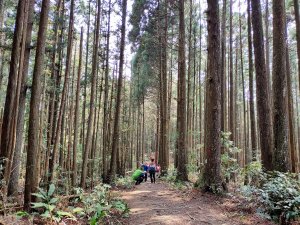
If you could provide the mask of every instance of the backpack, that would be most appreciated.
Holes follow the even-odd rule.
[[[149,172],[155,172],[156,171],[156,167],[155,164],[151,164],[153,165],[149,165]]]

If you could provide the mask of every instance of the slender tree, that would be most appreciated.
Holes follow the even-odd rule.
[[[9,178],[11,164],[14,152],[15,143],[16,127],[16,119],[17,115],[16,110],[18,109],[18,105],[15,105],[16,101],[14,100],[19,96],[18,92],[19,78],[20,73],[18,73],[19,67],[21,55],[22,37],[23,33],[24,21],[26,21],[26,13],[28,10],[28,1],[19,0],[18,5],[15,26],[11,55],[10,66],[8,80],[4,110],[2,121],[2,126],[0,152],[0,166],[4,168],[0,174],[0,180],[6,179],[2,183],[7,183]]]
[[[71,0],[70,15],[69,21],[68,40],[68,45],[67,50],[66,61],[65,78],[62,93],[59,109],[59,112],[57,121],[56,125],[54,142],[53,147],[52,156],[50,162],[49,169],[50,175],[49,179],[49,183],[53,182],[53,180],[55,176],[55,170],[58,152],[58,149],[61,142],[61,136],[63,133],[63,128],[62,130],[65,111],[68,92],[69,80],[70,73],[71,67],[71,59],[73,44],[74,22],[74,0]]]
[[[296,21],[296,32],[297,46],[298,62],[298,75],[299,87],[299,91],[300,89],[300,20],[299,5],[299,1],[297,0],[292,1],[294,2],[295,19]]]
[[[97,74],[98,52],[99,43],[100,35],[100,28],[101,6],[101,2],[102,1],[98,0],[97,7],[97,19],[95,33],[95,41],[93,51],[92,71],[91,78],[91,85],[90,106],[90,110],[88,120],[88,125],[87,129],[85,147],[84,151],[82,167],[81,180],[81,187],[85,189],[87,172],[88,157],[91,150],[92,144],[92,133],[94,125],[95,102],[96,84]]]
[[[270,106],[269,87],[269,83],[268,78],[266,72],[266,66],[264,54],[265,54],[264,47],[263,29],[262,22],[261,7],[260,0],[251,0],[252,10],[253,41],[254,47],[255,60],[256,78],[256,89],[257,103],[259,131],[261,152],[261,156],[262,162],[264,169],[268,171],[273,169],[272,164],[272,146],[272,121]]]
[[[19,183],[19,179],[21,159],[21,154],[23,143],[23,137],[25,118],[24,119],[25,114],[27,87],[27,79],[29,67],[30,54],[31,50],[31,40],[33,24],[34,8],[35,0],[30,0],[29,5],[28,17],[27,21],[26,32],[27,33],[23,32],[23,39],[26,33],[25,47],[24,52],[25,50],[24,57],[23,67],[22,71],[19,70],[22,74],[21,88],[20,93],[19,101],[18,114],[16,132],[16,142],[13,160],[11,175],[9,183],[8,191],[8,195],[18,194]]]
[[[24,208],[29,211],[30,207],[30,203],[33,202],[32,193],[36,192],[38,183],[39,171],[37,171],[39,154],[39,138],[40,124],[39,120],[40,116],[40,109],[42,91],[42,87],[41,83],[43,74],[44,64],[45,49],[47,28],[48,24],[48,17],[50,5],[50,0],[43,0],[41,9],[39,27],[37,43],[35,62],[33,74],[33,79],[32,84],[30,106],[29,122],[28,135],[28,147],[27,151],[26,174],[25,186],[24,199]]]
[[[119,69],[118,73],[119,71],[117,90],[117,94],[115,108],[115,115],[113,135],[112,146],[111,160],[110,167],[110,182],[113,181],[116,174],[117,162],[117,150],[119,146],[119,126],[120,120],[119,122],[121,103],[121,96],[123,81],[123,70],[124,60],[125,38],[126,25],[127,7],[127,0],[123,0],[122,3],[122,16],[121,37],[120,50]]]
[[[77,155],[78,141],[79,121],[79,117],[80,97],[80,84],[82,65],[83,45],[83,28],[81,28],[80,43],[79,63],[78,67],[77,76],[77,82],[76,99],[75,108],[74,127],[74,133],[73,152],[73,162],[72,169],[73,173],[72,178],[72,186],[76,186],[77,176]]]
[[[249,71],[249,97],[250,117],[251,137],[252,158],[252,162],[257,160],[257,146],[256,127],[256,123],[254,105],[254,100],[253,79],[253,54],[252,37],[251,30],[252,26],[251,21],[251,9],[250,0],[247,0],[247,21],[248,27],[247,25],[248,37],[248,51]]]
[[[177,179],[184,181],[188,180],[187,168],[186,167],[187,162],[186,129],[186,89],[185,72],[186,68],[185,61],[185,34],[184,13],[185,5],[184,1],[178,0],[179,22],[179,35],[178,58],[178,85],[177,118],[177,150],[178,160],[177,171],[178,169]]]

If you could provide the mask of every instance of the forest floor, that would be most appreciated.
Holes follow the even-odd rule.
[[[137,225],[203,225],[252,225],[256,224],[271,225],[274,223],[265,220],[255,215],[255,209],[251,208],[243,199],[236,197],[216,196],[198,191],[194,190],[176,190],[166,183],[159,180],[156,184],[152,184],[148,181],[136,186],[133,190],[121,192],[122,198],[127,202],[130,209],[130,213],[129,217],[126,221],[122,221],[122,224]]]

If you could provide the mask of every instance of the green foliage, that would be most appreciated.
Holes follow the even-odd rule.
[[[124,177],[120,177],[115,180],[115,183],[117,187],[125,189],[130,189],[134,186],[134,182],[130,176],[126,176]]]
[[[113,199],[110,194],[110,190],[111,186],[104,184],[102,184],[95,187],[92,192],[87,195],[83,193],[82,189],[77,188],[75,191],[79,197],[76,201],[82,203],[83,207],[79,207],[73,208],[72,212],[77,215],[87,217],[90,225],[94,225],[97,224],[105,218],[110,215],[112,209],[116,209],[121,215],[127,216],[129,211],[128,205],[121,200],[117,199]]]
[[[15,215],[17,216],[17,218],[21,219],[19,218],[29,217],[30,215],[28,212],[24,211],[18,211],[18,213],[17,211]]]
[[[182,182],[184,181],[177,180],[177,171],[174,167],[173,169],[169,169],[167,174],[165,176],[161,177],[161,180],[165,181],[170,184],[173,188],[177,189],[182,190],[189,188],[191,188],[191,183],[187,182]]]
[[[261,188],[256,189],[256,194],[258,194],[261,205],[261,213],[269,215],[271,219],[281,223],[282,224],[286,224],[290,221],[300,217],[300,183],[293,174],[277,172],[271,172],[273,173],[266,174],[264,183]]]
[[[262,170],[262,166],[261,162],[255,161],[247,165],[241,170],[241,174],[245,181],[245,179],[247,179],[249,184],[256,186],[256,187],[260,185],[260,182],[263,178],[264,180],[264,174]]]
[[[122,214],[125,216],[123,217],[127,217],[129,216],[129,212],[130,210],[126,202],[122,201],[124,200],[116,199],[118,200],[114,200],[112,203],[112,208],[116,209],[117,210]]]
[[[235,174],[239,172],[240,170],[239,164],[234,156],[234,155],[240,152],[241,150],[236,147],[235,146],[233,142],[234,141],[230,141],[229,138],[231,134],[230,132],[222,132],[221,135],[221,141],[222,147],[226,148],[226,150],[224,154],[222,154],[221,159],[221,168],[223,176],[224,176],[228,179],[229,179],[231,174]]]
[[[52,219],[50,220],[58,222],[64,217],[68,217],[74,219],[76,218],[71,214],[72,213],[57,210],[57,204],[59,199],[54,197],[55,188],[55,184],[51,184],[48,191],[44,191],[43,189],[39,188],[39,192],[32,194],[35,196],[41,201],[39,202],[30,203],[33,205],[31,207],[34,209],[42,209],[43,213],[39,215],[42,217]]]

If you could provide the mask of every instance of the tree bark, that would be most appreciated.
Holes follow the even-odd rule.
[[[292,1],[294,2],[295,19],[296,21],[296,31],[297,47],[298,63],[298,75],[299,87],[299,91],[300,89],[300,20],[299,5],[299,1],[297,0]]]
[[[273,169],[272,162],[272,144],[272,122],[270,106],[269,87],[269,83],[268,78],[266,72],[266,67],[264,53],[264,43],[262,22],[261,7],[260,0],[251,0],[252,6],[252,17],[253,33],[254,41],[253,39],[254,47],[255,60],[256,78],[256,86],[257,104],[259,127],[259,131],[262,163],[265,170],[270,171]]]
[[[77,182],[77,153],[78,141],[79,121],[79,117],[80,97],[80,84],[82,65],[83,43],[83,29],[81,26],[80,45],[79,62],[77,76],[77,81],[76,100],[75,110],[74,125],[74,133],[73,152],[73,157],[72,172],[73,170],[72,179],[72,186],[75,187]]]
[[[16,111],[18,107],[15,100],[18,95],[18,88],[20,77],[19,79],[18,73],[21,55],[22,38],[25,18],[26,18],[26,12],[28,9],[28,1],[19,0],[17,11],[15,26],[12,48],[9,73],[8,80],[4,110],[2,121],[1,143],[0,150],[0,165],[3,169],[0,175],[0,180],[4,180],[5,185],[7,185],[10,173],[10,166],[12,161],[15,145],[15,137],[16,131],[17,115]]]
[[[288,117],[286,109],[287,103],[287,91],[286,68],[286,53],[285,28],[286,24],[285,19],[285,5],[284,0],[273,0],[273,15],[277,15],[273,17],[273,121],[274,143],[274,148],[273,169],[283,172],[287,172],[289,169],[289,162],[288,139]]]
[[[252,36],[251,31],[252,27],[251,20],[251,11],[250,0],[247,0],[247,19],[248,29],[247,27],[248,33],[248,51],[249,71],[249,96],[250,116],[251,137],[252,158],[252,162],[257,160],[257,148],[256,127],[256,123],[254,105],[254,100],[253,79],[253,55]]]
[[[30,108],[29,120],[28,139],[27,159],[26,166],[26,177],[25,181],[24,202],[24,206],[25,210],[30,210],[30,203],[33,202],[32,193],[35,193],[37,189],[37,181],[39,176],[39,172],[37,169],[39,161],[37,155],[39,155],[39,141],[40,121],[39,123],[40,115],[40,111],[39,107],[41,102],[42,88],[41,80],[43,75],[44,63],[45,49],[47,28],[48,24],[48,17],[50,6],[50,0],[43,0],[42,7],[40,15],[40,19],[38,35],[35,61],[31,93]]]
[[[92,142],[92,133],[94,125],[95,102],[96,84],[97,74],[98,52],[100,33],[100,29],[101,7],[101,2],[102,1],[98,0],[97,7],[97,18],[95,34],[95,39],[93,53],[92,71],[91,76],[91,82],[92,88],[91,86],[90,103],[90,110],[88,120],[88,125],[87,129],[85,147],[84,151],[82,167],[81,180],[81,187],[85,189],[87,172],[88,157],[91,150]]]
[[[184,1],[179,0],[178,4],[179,16],[179,35],[178,58],[178,87],[177,118],[177,130],[178,128],[177,135],[178,135],[177,140],[177,151],[178,161],[177,170],[178,174],[177,175],[177,179],[184,181],[188,181],[187,166],[187,157],[186,134],[186,87],[185,74],[186,70],[185,57],[185,34],[184,13],[185,5]]]
[[[25,122],[24,116],[25,112],[26,95],[27,89],[27,82],[26,84],[28,74],[29,66],[30,52],[31,48],[30,48],[32,32],[33,25],[34,7],[35,1],[31,0],[29,3],[29,9],[26,29],[28,30],[22,35],[26,34],[25,49],[24,61],[23,66],[23,70],[21,71],[22,75],[21,89],[19,101],[16,136],[16,143],[13,160],[11,175],[8,188],[8,195],[13,195],[18,193],[19,183],[19,179],[21,160],[21,154],[23,143],[24,122]]]
[[[50,162],[50,171],[49,184],[52,182],[55,176],[55,170],[59,145],[61,136],[62,128],[61,130],[63,117],[65,111],[68,87],[71,63],[71,57],[73,45],[74,19],[74,0],[71,0],[70,17],[69,21],[68,42],[66,60],[65,79],[60,103],[60,107],[56,128],[55,133],[55,137],[52,155]]]
[[[220,32],[219,9],[218,0],[208,0],[207,18],[208,26],[208,67],[206,83],[206,88],[205,129],[205,157],[207,161],[205,165],[203,177],[203,187],[205,191],[221,192],[223,191],[221,174],[221,143],[220,139],[221,119],[221,96],[220,66]]]
[[[120,53],[119,68],[119,72],[117,90],[117,95],[115,107],[115,115],[113,136],[112,147],[111,159],[110,170],[110,182],[114,181],[113,180],[116,175],[116,168],[117,150],[119,142],[119,128],[121,101],[121,97],[123,78],[123,68],[124,60],[125,38],[126,25],[127,7],[127,0],[123,0],[122,3],[122,19],[121,34]]]

